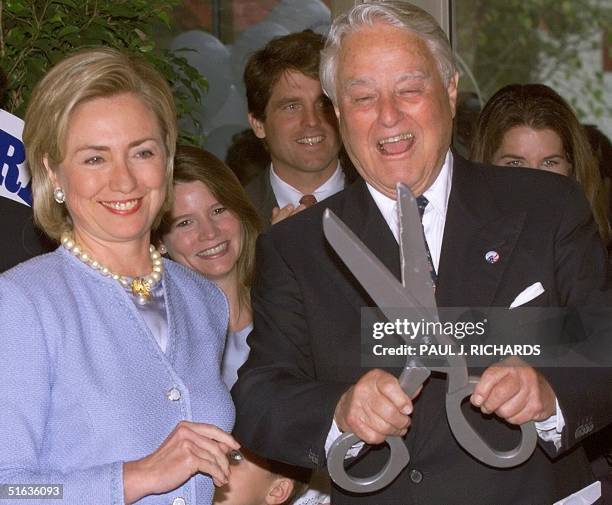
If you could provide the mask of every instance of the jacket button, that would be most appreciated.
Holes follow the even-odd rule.
[[[186,505],[186,502],[184,498],[180,497],[177,497],[173,500],[172,505]]]
[[[177,401],[181,399],[181,393],[179,389],[175,387],[174,387],[167,391],[167,398],[171,401]],[[180,503],[176,504],[173,503],[173,505],[181,505]]]
[[[412,469],[409,474],[410,479],[413,483],[418,484],[422,481],[423,477],[423,474],[419,471],[415,469]]]

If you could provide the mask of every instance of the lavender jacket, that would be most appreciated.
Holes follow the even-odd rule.
[[[164,285],[168,324],[168,347],[164,355],[129,296],[116,281],[102,276],[60,247],[54,252],[32,259],[0,275],[0,484],[63,484],[63,504],[123,504],[122,462],[141,458],[155,450],[181,420],[210,423],[230,432],[234,421],[234,408],[228,391],[221,378],[220,367],[228,321],[228,305],[221,291],[202,277],[171,261],[165,261]],[[198,475],[170,493],[142,498],[139,504],[211,504],[214,484],[208,476]]]

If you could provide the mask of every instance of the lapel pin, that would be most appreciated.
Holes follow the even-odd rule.
[[[498,252],[496,251],[489,251],[485,254],[485,258],[488,263],[492,264],[496,263],[500,260],[500,256]]]

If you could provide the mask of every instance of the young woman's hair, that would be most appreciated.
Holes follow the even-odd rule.
[[[494,94],[482,110],[473,136],[470,154],[472,160],[485,163],[491,163],[494,155],[501,145],[505,134],[514,127],[525,126],[535,130],[549,129],[555,132],[561,140],[567,158],[571,166],[571,174],[582,187],[590,204],[602,238],[607,245],[611,236],[608,215],[608,194],[601,178],[597,160],[591,148],[584,128],[579,122],[572,109],[560,95],[547,86],[540,84],[513,84],[504,87]]]
[[[178,144],[174,161],[174,184],[186,183],[199,181],[205,185],[219,202],[235,215],[241,224],[242,236],[241,252],[237,261],[237,268],[240,287],[245,292],[240,295],[246,295],[252,284],[255,258],[255,246],[257,237],[261,229],[260,221],[256,210],[250,202],[242,186],[233,171],[214,155],[207,151],[198,147]],[[155,236],[159,239],[169,232],[172,222],[171,213],[169,209],[162,217],[159,228],[155,231]]]

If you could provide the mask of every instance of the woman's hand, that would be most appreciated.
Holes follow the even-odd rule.
[[[301,204],[295,207],[291,204],[289,204],[283,208],[275,207],[272,209],[271,222],[272,225],[276,224],[281,221],[304,210],[306,207],[305,205]]]
[[[123,470],[124,492],[125,503],[130,504],[148,495],[165,493],[177,488],[198,472],[210,475],[215,485],[220,486],[228,482],[229,466],[227,455],[230,451],[239,449],[240,445],[231,435],[213,425],[181,421],[156,451],[140,460],[124,463]]]

